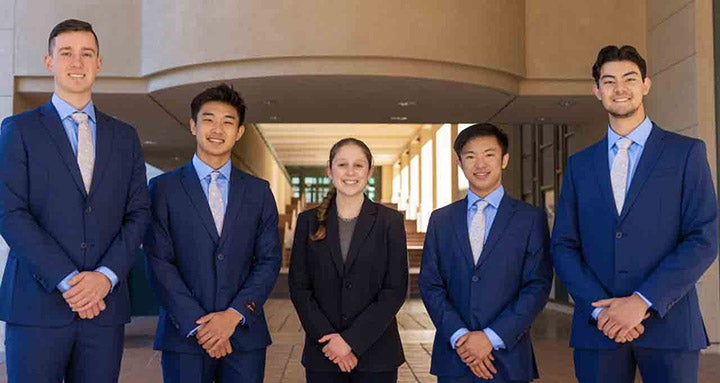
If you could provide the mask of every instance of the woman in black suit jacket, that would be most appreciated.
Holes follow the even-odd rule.
[[[346,137],[331,148],[327,172],[334,186],[319,207],[302,213],[298,217],[289,273],[290,295],[306,334],[302,359],[308,383],[329,382],[365,382],[380,383],[397,381],[397,368],[405,361],[395,316],[405,300],[408,280],[407,250],[403,216],[399,212],[373,202],[366,198],[363,192],[374,169],[370,151],[363,141]]]

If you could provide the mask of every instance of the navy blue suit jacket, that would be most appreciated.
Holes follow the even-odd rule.
[[[606,298],[628,296],[636,290],[652,302],[652,316],[644,322],[645,333],[634,342],[637,346],[648,348],[696,350],[706,347],[708,343],[700,311],[695,284],[717,256],[717,203],[703,141],[665,131],[654,125],[632,179],[621,214],[617,215],[611,188],[607,138],[572,156],[568,161],[558,204],[552,242],[552,251],[557,274],[575,300],[571,347],[591,349],[607,349],[616,347],[616,343],[606,337],[590,322],[593,301]]]
[[[281,250],[278,228],[278,214],[274,198],[267,181],[254,177],[235,168],[231,170],[228,199],[222,235],[218,236],[209,205],[193,165],[189,163],[180,168],[152,179],[150,183],[150,192],[152,203],[152,222],[147,234],[145,244],[150,282],[161,303],[158,325],[154,347],[160,350],[188,353],[205,353],[194,337],[186,337],[197,325],[195,321],[208,313],[234,308],[245,317],[245,324],[239,325],[230,340],[234,351],[244,351],[266,348],[271,342],[263,307],[277,279],[281,262]]]
[[[0,136],[0,232],[11,248],[0,290],[0,319],[15,324],[53,327],[67,325],[76,317],[55,286],[73,270],[91,271],[100,266],[107,266],[118,276],[119,282],[104,300],[108,308],[92,321],[102,325],[114,325],[129,322],[130,308],[127,278],[148,223],[149,211],[144,159],[135,129],[96,110],[97,127],[95,167],[89,196],[85,190],[77,161],[58,115],[51,102],[38,108],[4,119]]]
[[[505,343],[506,349],[494,351],[495,365],[506,378],[515,381],[530,381],[538,376],[529,333],[531,323],[544,306],[550,291],[552,271],[548,248],[549,239],[546,214],[541,210],[505,195],[502,200],[477,265],[473,261],[467,223],[467,197],[433,212],[429,224],[423,251],[419,283],[421,295],[430,316],[437,329],[433,347],[431,373],[440,376],[471,376],[472,372],[462,361],[450,344],[450,336],[463,326],[473,332],[491,327]]]

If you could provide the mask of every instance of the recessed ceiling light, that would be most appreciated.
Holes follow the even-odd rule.
[[[576,103],[572,100],[569,100],[565,99],[567,100],[562,100],[558,102],[558,105],[562,108],[568,108],[574,105]]]
[[[146,140],[142,142],[144,143],[142,144],[147,145],[157,145],[157,142],[152,140]]]
[[[180,161],[180,157],[176,156],[175,156],[171,158],[173,159],[172,160],[176,161]]]
[[[403,100],[396,103],[401,107],[405,107],[416,106],[417,104],[418,103],[414,100]]]
[[[281,117],[273,115],[268,117],[270,121],[279,121]]]
[[[544,117],[538,117],[534,120],[536,120],[536,122],[545,122],[547,119]]]
[[[263,105],[268,106],[273,106],[278,104],[278,101],[273,99],[269,99],[267,100],[263,100],[262,103]]]
[[[405,116],[393,116],[389,118],[391,119],[389,120],[394,121],[406,121],[408,118]]]

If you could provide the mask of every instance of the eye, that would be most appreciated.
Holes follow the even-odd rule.
[[[87,52],[83,54],[84,57],[91,58],[95,55],[91,54],[93,53]]]
[[[64,51],[65,52],[61,52],[60,55],[61,56],[67,57],[70,56],[70,52]]]

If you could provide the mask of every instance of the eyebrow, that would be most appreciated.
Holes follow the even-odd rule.
[[[621,77],[626,77],[632,75],[640,75],[637,71],[633,70],[622,75]],[[610,78],[615,78],[615,76],[610,74],[605,74],[601,76],[601,79]]]
[[[214,117],[216,115],[212,112],[204,112],[200,115],[203,116],[210,116]],[[229,114],[228,114],[223,117],[224,118],[236,120],[237,118],[236,116]]]

